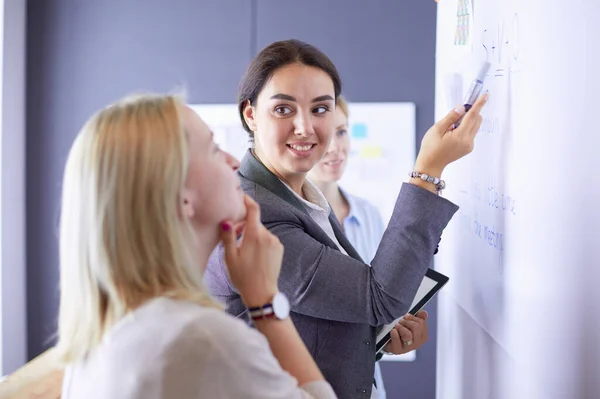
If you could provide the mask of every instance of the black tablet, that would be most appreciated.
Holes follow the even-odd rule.
[[[416,295],[411,305],[409,313],[414,315],[426,305],[439,291],[448,281],[450,278],[432,269],[428,269],[419,287]],[[391,339],[390,332],[394,327],[403,317],[396,319],[393,323],[384,326],[378,333],[377,336],[376,353],[379,353]]]

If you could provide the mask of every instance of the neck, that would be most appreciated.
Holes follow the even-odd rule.
[[[344,219],[348,216],[350,209],[348,203],[342,194],[338,185],[334,180],[334,182],[312,181],[320,190],[330,205],[342,228]]]
[[[194,236],[194,241],[196,244],[196,248],[195,255],[197,256],[198,264],[201,265],[203,272],[208,264],[209,257],[214,250],[218,244],[220,240],[219,233],[220,226],[215,229],[214,227],[206,227],[196,230]]]
[[[343,202],[343,198],[339,189],[338,183],[334,181],[332,182],[328,182],[313,180],[311,180],[319,189],[323,194],[327,201],[333,206],[333,204]]]
[[[271,170],[274,174],[283,181],[297,194],[302,197],[306,199],[303,193],[302,188],[307,174],[302,174],[290,176],[285,177],[275,171]]]

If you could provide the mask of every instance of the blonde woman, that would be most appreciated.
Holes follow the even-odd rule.
[[[66,366],[62,398],[145,398],[334,398],[334,393],[316,366],[288,316],[289,306],[277,286],[283,251],[282,244],[261,225],[258,205],[241,191],[236,171],[238,162],[214,144],[210,130],[200,118],[176,97],[145,95],[125,99],[100,111],[86,123],[71,148],[64,175],[60,238],[61,287],[58,353]],[[224,313],[206,292],[201,280],[209,255],[222,239],[229,276],[238,288],[258,331]],[[242,242],[237,246],[236,235],[243,234]]]

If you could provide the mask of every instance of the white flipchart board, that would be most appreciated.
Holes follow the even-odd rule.
[[[442,0],[438,1],[436,76],[436,119],[441,117],[462,101],[462,96],[484,60],[492,64],[485,86],[490,92],[490,101],[483,112],[484,120],[472,154],[448,168],[444,175],[448,185],[445,195],[462,208],[445,231],[435,266],[451,279],[440,296],[437,398],[442,399],[495,398],[600,398],[600,352],[598,340],[600,312],[600,289],[596,288],[600,273],[600,185],[596,176],[600,170],[597,96],[600,89],[598,71],[600,0],[474,0]]]

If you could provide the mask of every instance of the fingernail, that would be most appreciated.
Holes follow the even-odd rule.
[[[222,230],[225,231],[229,231],[231,229],[231,225],[227,222],[223,222],[221,225]]]
[[[454,110],[457,114],[462,115],[464,112],[464,106],[462,105],[460,106],[455,108]]]

